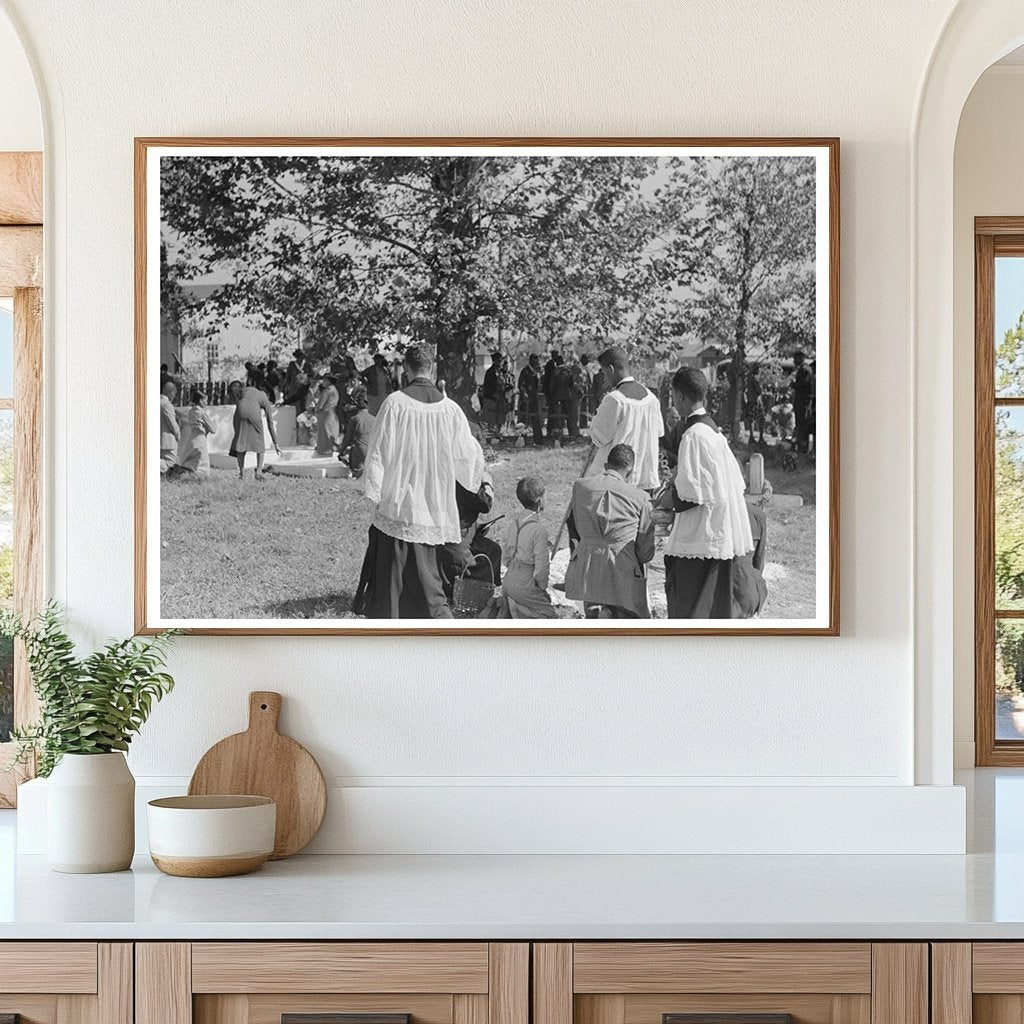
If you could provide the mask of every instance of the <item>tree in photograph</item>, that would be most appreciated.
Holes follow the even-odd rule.
[[[435,344],[439,371],[451,395],[466,404],[475,389],[475,341],[481,319],[492,319],[513,331],[557,339],[564,334],[630,332],[635,339],[664,335],[675,305],[671,294],[681,266],[694,266],[699,226],[679,215],[680,198],[662,189],[644,187],[658,163],[651,158],[455,157],[183,157],[166,159],[162,175],[162,211],[167,240],[168,276],[180,282],[218,268],[230,282],[209,298],[221,316],[240,311],[257,317],[271,330],[301,331],[303,345],[315,359],[326,359],[339,345],[364,344],[371,348],[400,333]]]
[[[814,267],[815,245],[815,164],[812,158],[766,156],[743,158],[702,157],[687,161],[677,171],[675,188],[687,197],[686,207],[708,225],[707,250],[700,277],[693,285],[694,295],[684,303],[684,315],[709,344],[720,344],[730,355],[734,399],[730,413],[734,437],[739,431],[746,380],[748,353],[755,342],[765,351],[778,350],[781,339],[798,336],[813,344],[815,295]]]
[[[565,158],[553,162],[535,202],[539,215],[509,223],[503,248],[508,252],[502,272],[494,274],[496,302],[513,324],[531,334],[546,337],[553,346],[568,340],[578,347],[580,338],[592,338],[601,346],[617,338],[638,352],[648,353],[667,341],[679,305],[674,293],[678,282],[692,274],[697,264],[704,227],[686,216],[678,197],[666,190],[664,169],[650,157]]]

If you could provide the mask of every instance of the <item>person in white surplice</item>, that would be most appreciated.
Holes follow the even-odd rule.
[[[625,351],[618,347],[610,347],[597,358],[609,387],[590,425],[590,438],[596,450],[591,459],[586,477],[603,473],[608,454],[615,445],[627,444],[635,453],[635,465],[629,483],[649,492],[659,487],[659,440],[665,432],[659,400],[651,391],[636,381],[631,373]]]
[[[403,359],[409,386],[388,395],[382,403],[368,443],[364,472],[364,495],[376,504],[357,593],[353,605],[355,612],[370,618],[452,618],[452,612],[444,593],[436,556],[439,545],[460,542],[462,536],[456,499],[456,482],[474,494],[480,488],[484,465],[483,452],[462,409],[433,385],[431,356],[425,347],[411,346]]]
[[[704,407],[709,383],[701,370],[685,366],[675,373],[672,382],[674,404],[683,421],[674,486],[674,523],[664,550],[666,599],[669,618],[702,619],[738,618],[748,616],[751,599],[744,594],[754,580],[750,556],[755,549],[742,472],[725,436]]]

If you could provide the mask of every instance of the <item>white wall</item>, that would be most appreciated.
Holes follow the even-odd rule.
[[[954,467],[953,488],[956,524],[954,610],[954,690],[956,766],[968,767],[974,764],[974,536],[974,217],[988,215],[1024,215],[1024,65],[1008,65],[991,68],[980,77],[965,105],[957,137],[954,168],[955,207],[954,378],[953,424],[954,428]]]
[[[42,149],[42,128],[37,91],[24,48],[12,28],[0,16],[0,151],[37,151]]]
[[[908,231],[910,134],[917,87],[946,9],[945,0],[908,4],[725,0],[698,8],[669,1],[472,4],[446,0],[314,2],[257,0],[215,4],[5,0],[42,69],[53,130],[48,193],[52,589],[91,638],[132,629],[132,137],[138,135],[383,135],[402,134],[839,135],[842,139],[842,434],[843,636],[839,639],[505,639],[193,638],[181,640],[173,666],[179,685],[132,751],[132,767],[141,776],[179,780],[213,739],[240,726],[247,689],[281,689],[288,699],[285,726],[311,746],[330,778],[385,793],[398,787],[429,803],[437,791],[458,802],[458,787],[515,782],[526,787],[634,782],[692,786],[907,787],[913,782],[912,473]]]

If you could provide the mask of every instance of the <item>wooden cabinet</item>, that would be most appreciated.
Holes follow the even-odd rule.
[[[136,1024],[285,1024],[337,1024],[404,1024],[406,1014],[411,1024],[529,1024],[529,946],[525,943],[446,942],[361,943],[218,942],[214,943],[140,943],[136,948]]]
[[[59,942],[0,942],[0,1017],[12,1017],[24,1024],[132,1024],[132,943]]]
[[[0,942],[0,1019],[18,1013],[22,1024],[1024,1024],[1024,943],[718,942],[144,942],[140,943]]]
[[[538,943],[533,946],[533,1024],[790,1024],[887,1024],[928,1024],[929,952],[924,943],[640,942],[604,943]]]
[[[937,943],[932,945],[933,1007],[934,1024],[1017,1024],[1024,1020],[1024,942],[978,942],[974,943]]]

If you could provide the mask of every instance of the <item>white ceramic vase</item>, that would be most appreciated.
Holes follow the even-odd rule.
[[[135,781],[121,752],[89,755],[65,754],[49,777],[47,785],[47,861],[51,870],[70,873],[100,873],[124,870],[130,867],[134,852],[135,834],[134,810],[135,800]]]

